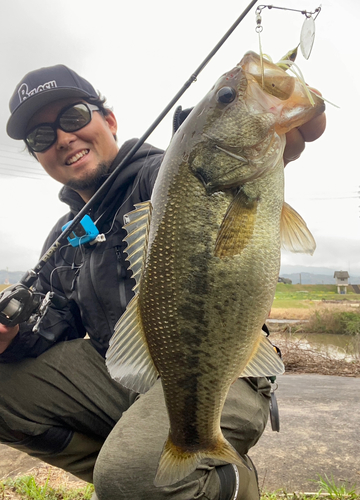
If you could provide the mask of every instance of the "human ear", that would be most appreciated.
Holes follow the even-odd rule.
[[[116,136],[117,130],[117,121],[113,112],[111,111],[104,117],[113,136]]]

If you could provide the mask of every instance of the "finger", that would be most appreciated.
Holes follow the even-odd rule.
[[[303,137],[304,141],[311,142],[316,140],[324,133],[326,126],[326,117],[325,113],[323,113],[298,128],[300,132]]]
[[[285,166],[288,163],[297,159],[305,149],[305,142],[303,137],[299,129],[295,128],[290,131],[286,134],[286,144],[283,157]]]
[[[19,325],[16,325],[12,327],[8,327],[0,323],[0,337],[1,339],[1,335],[6,336],[11,335],[9,336],[15,335],[17,334],[19,329]]]

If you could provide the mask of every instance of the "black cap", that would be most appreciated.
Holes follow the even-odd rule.
[[[75,72],[64,65],[57,65],[43,68],[28,73],[17,86],[10,100],[9,104],[11,115],[7,124],[7,132],[10,137],[14,139],[24,139],[27,126],[34,113],[49,103],[63,98],[72,97],[87,98],[89,97],[98,98],[98,94],[90,83]]]

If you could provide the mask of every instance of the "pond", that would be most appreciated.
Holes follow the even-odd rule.
[[[326,354],[329,358],[349,361],[360,360],[360,335],[343,335],[320,333],[294,333],[285,334],[301,343],[299,347],[305,350],[314,350]]]

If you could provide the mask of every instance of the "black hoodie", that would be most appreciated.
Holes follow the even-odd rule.
[[[164,152],[145,143],[129,162],[125,164],[100,202],[92,208],[89,214],[101,233],[105,234],[106,241],[92,245],[88,244],[74,248],[68,244],[57,250],[43,268],[35,285],[36,290],[45,293],[50,290],[67,299],[67,305],[61,309],[51,306],[43,319],[38,334],[33,333],[31,324],[20,324],[20,331],[6,351],[0,355],[0,362],[13,362],[25,357],[36,357],[57,342],[83,337],[88,333],[92,344],[104,356],[115,325],[133,294],[132,289],[135,283],[131,277],[124,253],[127,244],[122,241],[126,233],[122,228],[124,215],[134,209],[136,203],[149,200],[163,156]],[[45,242],[41,256],[46,251],[61,233],[63,225],[74,217],[84,205],[82,198],[70,188],[62,187],[59,198],[70,206],[70,212],[58,221]],[[132,148],[137,140],[133,139],[125,143],[120,149],[112,165],[112,171]]]

